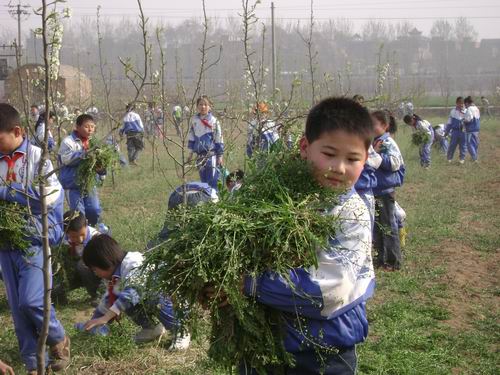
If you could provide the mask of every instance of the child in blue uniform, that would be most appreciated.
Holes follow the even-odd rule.
[[[119,131],[120,136],[125,135],[127,140],[127,148],[128,158],[129,164],[133,165],[137,165],[137,161],[139,154],[144,148],[144,126],[142,122],[141,117],[134,111],[134,107],[131,103],[126,106],[126,113],[123,119],[123,124]]]
[[[448,163],[451,163],[453,159],[456,147],[459,146],[459,160],[460,164],[464,163],[466,151],[466,140],[464,130],[464,116],[465,114],[464,101],[462,97],[457,97],[456,102],[456,107],[451,110],[448,121],[445,128],[445,138],[451,133],[451,137],[450,142],[448,149],[447,155]]]
[[[219,169],[223,164],[223,160],[224,146],[220,123],[217,119],[211,112],[211,105],[208,97],[200,97],[197,101],[197,107],[198,113],[191,119],[188,137],[188,148],[190,151],[188,158],[188,163],[192,160],[193,154],[197,154],[197,164],[201,182],[209,184],[212,188],[217,189],[217,184],[220,173]]]
[[[61,169],[59,175],[62,185],[65,190],[66,196],[70,209],[84,213],[88,221],[91,226],[96,226],[99,220],[101,212],[100,204],[96,189],[84,195],[81,191],[77,183],[77,171],[80,163],[89,149],[90,145],[90,139],[95,131],[95,123],[93,117],[87,114],[82,114],[76,118],[76,126],[74,130],[69,136],[65,137],[59,149],[58,155],[58,159]]]
[[[108,288],[99,305],[94,312],[92,318],[83,325],[84,330],[91,331],[119,318],[121,314],[126,314],[138,325],[142,328],[133,338],[138,343],[152,341],[164,334],[166,328],[175,334],[179,324],[174,315],[172,302],[167,298],[161,297],[156,301],[145,301],[142,296],[144,292],[142,285],[142,279],[139,270],[143,262],[143,254],[136,252],[124,252],[115,240],[108,235],[102,234],[94,237],[88,242],[83,251],[83,261],[97,276],[108,282]],[[189,346],[190,337],[184,336],[182,340],[176,339],[177,349],[183,349]],[[156,317],[160,320],[160,324],[155,324],[149,313],[150,309],[144,306],[152,307],[158,306]]]
[[[479,139],[480,123],[480,112],[478,108],[475,104],[471,96],[468,96],[464,101],[466,111],[464,116],[465,134],[467,148],[473,162],[477,162],[478,156]]]
[[[411,115],[407,115],[404,117],[404,121],[406,124],[411,126],[414,130],[424,132],[429,136],[429,141],[422,145],[419,151],[420,159],[420,163],[422,167],[426,168],[430,167],[431,161],[431,151],[432,145],[434,141],[434,130],[430,122],[421,118],[416,114]]]
[[[52,134],[50,128],[51,128],[56,117],[54,112],[51,111],[48,117],[48,120],[45,119],[46,115],[45,112],[39,115],[35,124],[35,131],[34,136],[32,139],[32,144],[41,147],[43,141],[45,136],[45,129],[46,123],[49,127],[47,143],[48,141],[48,150],[53,151],[56,145]]]
[[[69,210],[64,215],[64,221],[65,241],[69,248],[69,252],[61,256],[63,260],[61,266],[66,268],[60,272],[67,274],[67,280],[59,280],[59,283],[54,286],[52,293],[53,300],[63,304],[67,302],[67,292],[84,286],[93,304],[95,301],[101,281],[83,262],[82,257],[84,247],[93,237],[101,233],[96,229],[88,225],[85,215],[81,212]]]
[[[446,155],[448,150],[448,140],[446,136],[445,135],[445,125],[443,124],[439,124],[433,127],[434,131],[435,139],[435,144],[436,142],[440,145],[439,146],[441,152]]]
[[[318,267],[307,269],[299,268],[290,270],[289,274],[293,287],[271,270],[256,277],[245,276],[244,281],[244,294],[260,303],[283,312],[284,347],[295,359],[295,367],[276,369],[281,373],[301,375],[314,374],[338,375],[355,374],[357,364],[356,345],[366,339],[368,332],[368,321],[366,317],[366,300],[371,297],[375,286],[371,247],[371,224],[369,208],[354,189],[354,185],[362,171],[368,156],[368,149],[372,141],[373,127],[368,111],[353,100],[342,98],[327,98],[311,109],[306,122],[305,136],[300,140],[301,157],[310,161],[316,181],[326,189],[341,189],[346,191],[340,196],[338,205],[324,208],[326,213],[339,220],[340,228],[325,249],[317,249]],[[256,374],[242,362],[239,369],[240,374]]]
[[[375,138],[373,146],[376,152],[382,157],[382,161],[379,167],[376,171],[377,185],[373,190],[376,204],[376,222],[374,230],[374,248],[378,251],[377,266],[389,271],[396,270],[401,267],[401,251],[399,237],[399,230],[394,213],[395,209],[395,188],[402,185],[405,171],[403,158],[397,144],[390,135],[389,129],[395,126],[390,124],[395,122],[395,118],[384,111],[376,111],[372,113],[375,132]]]
[[[19,345],[21,357],[28,372],[36,374],[37,364],[37,342],[43,322],[44,289],[43,274],[43,248],[40,230],[41,226],[41,214],[40,194],[38,187],[39,170],[42,150],[29,142],[23,135],[19,113],[10,104],[0,103],[0,200],[17,203],[24,206],[29,206],[31,214],[26,223],[26,231],[30,244],[26,252],[9,246],[0,249],[0,264],[3,279]],[[48,237],[50,246],[54,246],[61,241],[63,234],[62,226],[63,214],[63,190],[55,174],[51,174],[47,179],[46,185],[49,228]],[[50,366],[55,371],[63,370],[70,362],[70,342],[61,323],[56,319],[55,310],[51,307],[49,330],[47,342],[49,346],[52,359]],[[51,160],[47,160],[42,168],[42,177],[53,171]]]

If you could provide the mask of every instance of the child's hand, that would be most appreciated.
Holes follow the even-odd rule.
[[[85,331],[89,331],[93,329],[92,328],[100,326],[106,324],[108,321],[109,320],[105,318],[105,316],[99,318],[87,321],[84,325],[84,329]]]
[[[221,155],[222,156],[218,156],[217,159],[217,165],[218,167],[222,167],[223,165],[223,156]]]
[[[383,141],[381,140],[377,140],[373,145],[374,150],[378,153],[380,153],[381,149],[382,149],[382,145]]]
[[[14,375],[14,372],[12,368],[0,360],[0,374],[5,375]]]

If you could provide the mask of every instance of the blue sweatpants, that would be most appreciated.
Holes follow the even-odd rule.
[[[28,371],[36,370],[37,366],[36,354],[38,337],[43,324],[43,298],[44,294],[43,279],[43,249],[39,246],[31,246],[27,251],[28,255],[24,256],[20,251],[12,250],[0,250],[0,264],[9,304],[20,349],[21,357]],[[51,312],[47,345],[52,346],[63,341],[65,334],[64,328],[56,317],[55,310],[51,306]]]
[[[315,375],[319,374],[330,375],[354,375],[356,372],[357,362],[357,358],[355,346],[348,348],[340,348],[337,353],[322,354],[321,360],[318,355],[314,350],[301,352],[297,353],[293,353],[296,362],[295,367],[289,368],[278,367],[276,368],[271,367],[266,370],[266,375]],[[243,363],[239,367],[239,375],[258,375],[257,370],[250,368]]]
[[[440,149],[443,154],[447,154],[448,150],[448,141],[446,137],[442,137],[439,139]]]
[[[479,132],[469,132],[465,133],[467,147],[469,154],[470,154],[473,161],[476,161],[478,156],[479,138]]]
[[[99,220],[101,212],[100,202],[98,196],[96,188],[86,196],[82,196],[80,190],[76,189],[66,189],[65,192],[68,203],[71,210],[77,210],[80,212],[84,213],[88,221],[89,225],[96,226]]]
[[[459,154],[460,160],[464,160],[465,159],[466,149],[466,144],[465,133],[460,131],[455,131],[451,133],[451,138],[447,154],[447,159],[449,160],[453,160],[454,155],[456,147],[459,146]]]
[[[206,183],[214,189],[218,189],[217,183],[219,179],[220,173],[219,169],[217,168],[216,159],[216,155],[212,156],[200,156],[199,161],[199,169],[200,181]]]
[[[125,310],[125,314],[130,317],[132,321],[143,329],[154,328],[152,317],[147,313],[152,311],[154,306],[159,306],[159,314],[156,316],[167,330],[174,332],[180,327],[179,323],[175,316],[173,305],[170,299],[165,297],[161,297],[156,301],[157,303],[146,302],[146,306],[140,303]],[[92,319],[96,319],[105,315],[98,309],[96,309],[93,314]]]
[[[421,146],[420,153],[420,162],[422,167],[426,167],[430,166],[431,160],[431,150],[434,139],[434,135],[433,132],[429,141],[430,142],[428,142]]]

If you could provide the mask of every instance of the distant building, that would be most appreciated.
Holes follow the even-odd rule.
[[[44,75],[42,65],[38,64],[26,64],[15,70],[10,73],[7,78],[5,88],[7,100],[15,105],[20,106],[21,90],[19,82],[19,75],[23,83],[22,90],[25,97],[29,98],[29,103],[41,103],[44,99]],[[92,89],[92,85],[90,79],[83,73],[74,67],[66,65],[61,65],[59,71],[59,75],[55,85],[58,91],[62,96],[62,102],[67,106],[77,106],[90,100]]]

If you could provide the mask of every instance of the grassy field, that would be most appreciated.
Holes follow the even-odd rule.
[[[425,171],[419,167],[418,150],[409,144],[409,130],[404,128],[396,135],[407,165],[406,184],[398,191],[397,200],[407,212],[409,236],[404,251],[404,268],[398,273],[377,273],[377,294],[369,303],[370,334],[367,341],[359,347],[359,374],[496,374],[500,372],[498,350],[500,340],[499,313],[500,187],[500,121],[487,121],[482,124],[480,158],[480,164],[448,165],[444,157],[434,150],[431,169]],[[88,318],[92,312],[82,290],[72,292],[69,305],[58,309],[58,315],[72,338],[73,362],[67,374],[220,374],[205,358],[206,343],[202,338],[185,352],[168,352],[168,337],[160,342],[138,347],[130,339],[136,328],[124,318],[110,337],[93,337],[75,332],[73,324]],[[105,223],[111,227],[114,237],[128,250],[142,250],[149,239],[158,231],[165,212],[168,193],[176,183],[172,163],[165,157],[159,158],[154,175],[151,170],[152,154],[147,150],[140,162],[143,168],[129,168],[116,172],[114,188],[109,177],[101,193]],[[0,297],[0,358],[14,366],[17,373],[23,373],[16,340],[5,296],[1,289]],[[434,118],[432,123],[445,122],[442,118]]]

